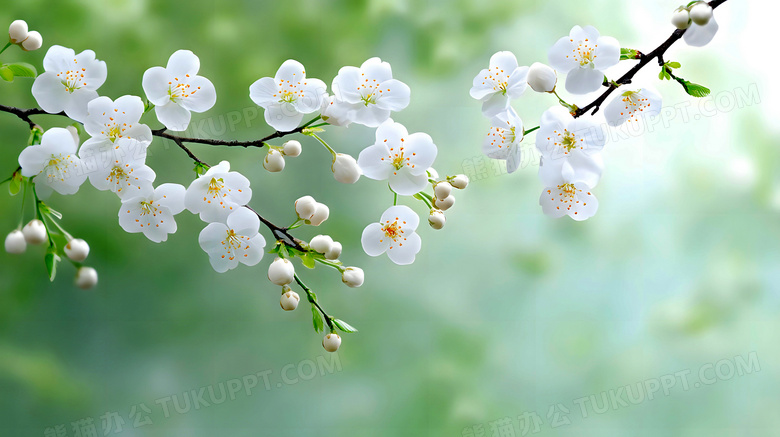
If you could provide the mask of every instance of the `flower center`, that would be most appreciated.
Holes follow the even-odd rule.
[[[568,198],[570,201],[575,195],[577,190],[576,189],[573,183],[567,183],[566,184],[558,185],[558,189],[561,190],[561,194],[562,200],[562,202],[564,198]]]
[[[55,155],[53,153],[50,157],[44,170],[49,182],[52,182],[58,178],[62,183],[67,176],[69,166],[73,164],[71,155],[61,155],[63,154]]]
[[[595,68],[593,64],[597,55],[595,54],[595,50],[598,46],[597,44],[593,44],[588,38],[583,41],[579,41],[576,49],[573,50],[574,54],[574,59],[579,63],[581,67],[589,66]]]
[[[193,89],[190,84],[183,80],[181,80],[176,76],[173,81],[168,82],[169,87],[168,94],[171,101],[178,104],[182,99],[187,98],[195,94],[201,87]],[[185,79],[190,77],[190,75],[186,73]]]
[[[219,194],[224,185],[223,179],[221,177],[220,179],[212,178],[210,182],[207,190],[209,194],[215,197]]]
[[[233,250],[239,249],[242,246],[241,237],[237,235],[233,229],[228,229],[226,238],[221,242],[229,254]]]
[[[288,90],[285,90],[281,91],[281,98],[279,102],[282,103],[288,103],[292,104],[293,103],[297,100],[296,95],[293,91]]]
[[[637,112],[641,112],[650,107],[649,99],[645,98],[637,91],[627,91],[622,94],[622,101],[624,105],[624,112],[621,112],[621,116],[625,115],[625,111],[629,113],[629,122],[635,117]]]
[[[499,92],[506,94],[508,88],[509,74],[502,69],[498,67],[490,67],[488,70],[488,75],[483,77],[487,81],[482,83],[484,84],[488,81],[492,83],[492,87],[494,91]]]
[[[108,133],[108,137],[113,143],[117,138],[121,138],[123,136],[121,135],[122,129],[117,125],[112,126],[114,127],[109,128]]]
[[[128,175],[124,170],[124,169],[118,166],[114,166],[111,171],[108,177],[108,180],[115,183],[119,183],[119,181],[127,179]]]
[[[59,72],[57,75],[67,92],[72,93],[83,86],[87,85],[84,74],[86,70],[85,68],[79,69],[75,67],[73,69]],[[78,63],[74,58],[74,64]]]
[[[404,233],[396,218],[396,220],[391,223],[387,222],[382,229],[385,235],[395,241],[398,237]]]
[[[553,133],[556,137],[554,141],[555,146],[561,147],[566,150],[564,150],[564,154],[568,154],[573,149],[578,148],[578,147],[582,149],[584,140],[582,138],[578,138],[571,132],[564,128],[563,132],[553,131]],[[549,141],[553,138],[548,138]]]
[[[152,200],[150,201],[142,201],[140,202],[141,208],[141,216],[145,216],[146,215],[151,214],[156,217],[159,211],[159,209],[154,205],[154,201]]]

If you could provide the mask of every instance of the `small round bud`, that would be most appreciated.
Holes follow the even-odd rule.
[[[468,186],[469,182],[469,178],[466,175],[460,174],[453,177],[449,180],[450,184],[455,188],[460,189],[464,189]]]
[[[14,254],[20,254],[25,252],[27,244],[25,238],[24,234],[19,230],[15,230],[8,234],[5,240],[5,249],[7,253]]]
[[[433,209],[430,213],[428,220],[430,226],[434,229],[439,230],[444,227],[446,221],[446,217],[443,211],[437,209]]]
[[[28,26],[25,20],[15,20],[10,24],[9,29],[9,33],[10,41],[15,44],[18,44],[25,40],[28,36]]]
[[[330,249],[324,253],[325,258],[329,260],[337,260],[340,256],[342,252],[342,247],[341,243],[334,241],[330,247]]]
[[[441,211],[445,211],[451,208],[455,203],[455,197],[451,195],[443,199],[434,198],[433,205]]]
[[[317,203],[312,196],[303,196],[295,201],[295,210],[297,215],[299,219],[306,220],[310,219],[315,212],[317,207]]]
[[[325,205],[321,203],[316,203],[315,208],[315,212],[307,222],[309,224],[313,226],[318,226],[324,222],[329,216],[329,208]]]
[[[75,280],[75,284],[80,288],[85,290],[90,289],[96,286],[98,281],[98,276],[97,272],[94,268],[90,267],[80,267],[76,274]]]
[[[296,157],[300,155],[302,151],[302,146],[300,142],[296,140],[289,140],[283,144],[283,155],[291,157]]]
[[[550,93],[554,91],[557,83],[557,75],[554,69],[547,65],[542,63],[536,62],[529,67],[527,78],[527,83],[534,91],[542,93],[543,92]]]
[[[270,265],[267,274],[269,280],[274,284],[282,286],[291,283],[294,279],[295,270],[293,264],[287,259],[277,257]]]
[[[317,235],[310,240],[309,247],[319,253],[323,254],[329,251],[334,242],[330,236],[324,235]]]
[[[42,37],[39,32],[35,31],[30,31],[28,36],[21,44],[22,49],[26,51],[33,51],[41,48],[43,42]]]
[[[713,11],[711,6],[705,2],[700,2],[693,5],[690,9],[690,17],[693,22],[694,23],[701,26],[707,25],[711,19],[713,15]]]
[[[280,151],[276,149],[270,148],[264,159],[263,163],[263,167],[270,172],[279,172],[283,170],[285,166],[285,162],[284,157]]]
[[[65,253],[68,258],[75,262],[83,262],[87,257],[89,253],[90,249],[89,245],[85,240],[81,239],[72,239],[65,245],[64,250]]]
[[[671,19],[671,23],[678,29],[682,30],[687,29],[690,25],[690,16],[688,10],[683,8],[678,8],[673,14]]]
[[[439,182],[434,186],[434,193],[435,197],[443,199],[449,196],[452,191],[452,185],[445,181]]]
[[[281,295],[280,304],[281,308],[286,311],[291,311],[296,309],[300,300],[299,295],[288,287],[285,286],[287,291]]]
[[[355,288],[359,287],[363,284],[364,280],[364,273],[362,269],[357,267],[347,267],[342,273],[342,282],[350,287]]]
[[[325,350],[329,352],[336,352],[339,348],[341,343],[341,339],[339,335],[335,333],[328,333],[323,339],[322,344]]]
[[[22,232],[27,243],[36,245],[41,244],[47,240],[47,233],[44,224],[41,220],[35,219],[26,224],[23,228]]]
[[[362,174],[362,171],[358,165],[354,157],[346,154],[338,153],[332,165],[332,169],[335,179],[341,183],[350,184],[357,182]]]

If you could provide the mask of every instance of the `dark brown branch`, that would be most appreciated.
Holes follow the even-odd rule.
[[[35,108],[23,109],[4,105],[0,105],[0,111],[10,113],[15,115],[22,120],[28,123],[31,130],[36,124],[31,120],[30,116],[35,115],[49,114],[43,110],[39,108]],[[63,112],[52,114],[53,115],[67,116],[64,112]]]
[[[669,38],[651,52],[642,55],[636,65],[613,83],[596,99],[582,108],[578,108],[572,115],[576,118],[581,116],[591,111],[591,115],[597,113],[603,103],[619,86],[623,85],[630,84],[634,76],[643,68],[656,59],[662,64],[663,57],[667,50],[675,43],[682,38],[687,29],[683,30],[678,29],[673,32]],[[714,9],[728,0],[712,0],[708,4]]]

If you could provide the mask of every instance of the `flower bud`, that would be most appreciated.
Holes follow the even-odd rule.
[[[682,30],[687,29],[690,25],[690,16],[688,10],[683,8],[678,8],[673,14],[671,19],[671,23],[678,29]]]
[[[557,75],[554,69],[547,65],[542,63],[536,62],[529,67],[527,78],[527,83],[535,92],[545,92],[550,93],[554,91],[557,83]]]
[[[323,254],[329,251],[334,242],[330,236],[324,235],[317,235],[310,240],[309,247],[319,253]]]
[[[356,288],[361,286],[364,281],[364,273],[362,269],[357,267],[347,267],[342,273],[342,282],[352,288]]]
[[[26,51],[33,51],[39,49],[42,45],[42,41],[43,43],[42,37],[39,32],[35,31],[28,32],[28,36],[21,44],[22,49]]]
[[[352,184],[356,182],[362,174],[362,171],[358,165],[356,160],[351,156],[346,154],[338,153],[332,165],[332,169],[335,179],[341,183]]]
[[[36,245],[41,244],[47,240],[47,234],[46,229],[43,222],[37,219],[33,219],[27,224],[23,227],[22,232],[27,243]]]
[[[294,275],[295,273],[293,264],[287,259],[277,257],[270,265],[267,274],[269,280],[274,284],[282,286],[291,283],[294,279]]]
[[[321,203],[315,203],[315,212],[307,222],[309,224],[313,226],[318,226],[324,222],[329,216],[329,208],[325,205]]]
[[[28,36],[28,26],[25,20],[15,20],[10,24],[9,29],[9,33],[10,41],[15,44],[18,44],[25,40]]]
[[[320,113],[322,120],[331,125],[345,127],[352,123],[355,106],[346,102],[336,100],[335,96],[329,96],[323,99]]]
[[[295,207],[296,213],[299,219],[306,220],[310,219],[315,212],[317,207],[317,203],[313,197],[308,195],[300,198],[295,201]]]
[[[17,229],[8,234],[5,240],[5,249],[7,253],[12,254],[20,254],[25,252],[27,244],[24,235],[21,231]]]
[[[434,229],[439,230],[444,227],[446,221],[446,217],[443,211],[437,209],[433,209],[430,213],[428,220],[430,226]]]
[[[87,257],[89,253],[90,249],[89,245],[85,240],[81,239],[72,239],[65,245],[64,250],[65,253],[68,258],[75,262],[83,262]]]
[[[455,197],[451,195],[443,199],[434,198],[433,205],[441,211],[445,211],[451,208],[455,203]]]
[[[431,167],[427,169],[427,173],[430,179],[431,178],[437,180],[439,177],[439,175],[437,171],[432,167]]]
[[[270,148],[269,149],[263,162],[263,167],[270,172],[279,172],[283,170],[285,166],[285,162],[284,157],[280,151],[276,149]]]
[[[435,197],[443,199],[451,194],[453,186],[449,183],[444,181],[442,182],[438,182],[434,187],[434,193]]]
[[[700,2],[693,5],[690,9],[690,17],[693,22],[698,25],[703,26],[708,24],[713,15],[713,11],[711,6],[705,2]]]
[[[80,267],[76,274],[75,280],[75,284],[80,288],[85,290],[90,289],[96,286],[98,281],[98,276],[97,272],[94,268],[90,267]]]
[[[288,286],[284,286],[280,301],[280,305],[283,310],[287,311],[291,311],[296,309],[300,300],[300,298],[298,294],[290,289]]]
[[[328,251],[324,253],[325,258],[329,260],[337,260],[340,256],[342,252],[342,244],[334,241],[333,243]]]
[[[291,157],[296,157],[300,155],[302,151],[302,147],[300,142],[296,140],[289,140],[283,144],[283,155]]]
[[[329,352],[336,352],[339,348],[341,343],[341,339],[339,335],[335,333],[328,333],[323,339],[322,344],[325,350]]]
[[[75,126],[71,125],[70,125],[65,128],[71,133],[71,134],[74,139],[74,142],[79,145],[80,141],[78,130]]]
[[[464,189],[468,186],[469,182],[469,178],[466,175],[460,174],[453,177],[449,180],[450,184],[455,188],[460,189]]]

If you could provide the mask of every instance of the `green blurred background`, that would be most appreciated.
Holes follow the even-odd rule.
[[[64,263],[54,284],[46,278],[42,248],[32,247],[22,256],[0,255],[0,436],[91,436],[90,419],[97,435],[147,436],[366,435],[520,436],[764,436],[778,433],[778,376],[780,191],[776,80],[770,78],[771,48],[764,45],[779,9],[774,3],[731,0],[715,12],[722,30],[704,50],[676,44],[669,57],[684,64],[679,75],[712,88],[714,97],[696,101],[671,82],[658,83],[656,66],[646,69],[635,81],[655,84],[665,97],[665,118],[642,134],[615,135],[605,149],[606,173],[596,192],[602,208],[585,223],[545,218],[537,202],[541,189],[532,163],[511,176],[481,156],[480,145],[489,124],[468,94],[472,79],[496,50],[513,50],[522,65],[546,60],[546,49],[575,24],[592,24],[627,47],[649,51],[672,31],[667,19],[679,2],[462,0],[418,2],[410,0],[334,1],[158,1],[24,0],[2,4],[0,26],[22,17],[44,36],[44,49],[27,54],[10,48],[1,59],[38,65],[51,44],[95,51],[108,65],[108,80],[98,92],[113,98],[126,94],[142,95],[141,75],[180,48],[192,49],[201,59],[201,74],[215,82],[219,101],[209,113],[194,114],[195,134],[250,140],[270,132],[248,97],[249,83],[271,75],[286,58],[301,60],[310,75],[330,83],[340,67],[378,56],[392,63],[395,76],[412,87],[411,106],[393,117],[411,130],[430,133],[440,149],[436,167],[442,174],[468,173],[472,178],[440,233],[422,225],[423,249],[413,266],[397,267],[384,256],[370,259],[359,246],[362,227],[378,218],[392,199],[380,182],[363,179],[353,187],[337,183],[329,172],[328,155],[316,142],[303,138],[305,152],[278,175],[263,171],[261,151],[192,146],[197,155],[211,163],[226,159],[253,182],[253,205],[276,223],[292,222],[294,198],[309,194],[331,206],[331,217],[321,228],[295,231],[302,239],[326,232],[344,244],[344,262],[365,268],[367,280],[361,289],[348,289],[331,270],[301,271],[329,312],[361,329],[359,334],[345,334],[337,356],[324,353],[305,306],[287,314],[278,307],[279,289],[264,278],[267,262],[217,275],[196,242],[203,223],[187,212],[178,217],[179,231],[161,245],[122,231],[117,222],[118,199],[85,184],[76,196],[53,196],[49,203],[64,214],[63,225],[92,246],[89,261],[101,274],[98,289],[85,292],[72,286],[73,268]],[[193,167],[182,151],[156,138],[148,162],[158,173],[157,183],[191,181]],[[11,174],[27,137],[26,125],[9,114],[0,114],[0,175]],[[215,390],[259,373],[269,379],[217,405],[184,404],[203,388]],[[374,140],[371,128],[330,128],[324,135],[337,150],[355,155]],[[602,406],[601,393],[636,384],[647,388],[644,401],[581,411],[583,396]],[[0,84],[0,103],[33,107],[29,79]],[[514,105],[530,128],[553,99],[530,92]],[[0,231],[9,232],[19,222],[19,198],[0,193]],[[687,391],[681,383],[649,400],[650,382],[679,371],[691,372]],[[538,428],[523,429],[523,413],[536,414]],[[48,129],[64,120],[40,115],[37,120]],[[727,373],[752,358],[751,372]],[[116,413],[123,425],[105,423],[106,413]],[[154,129],[160,126],[151,113],[143,119]],[[169,402],[176,397],[182,414]]]

